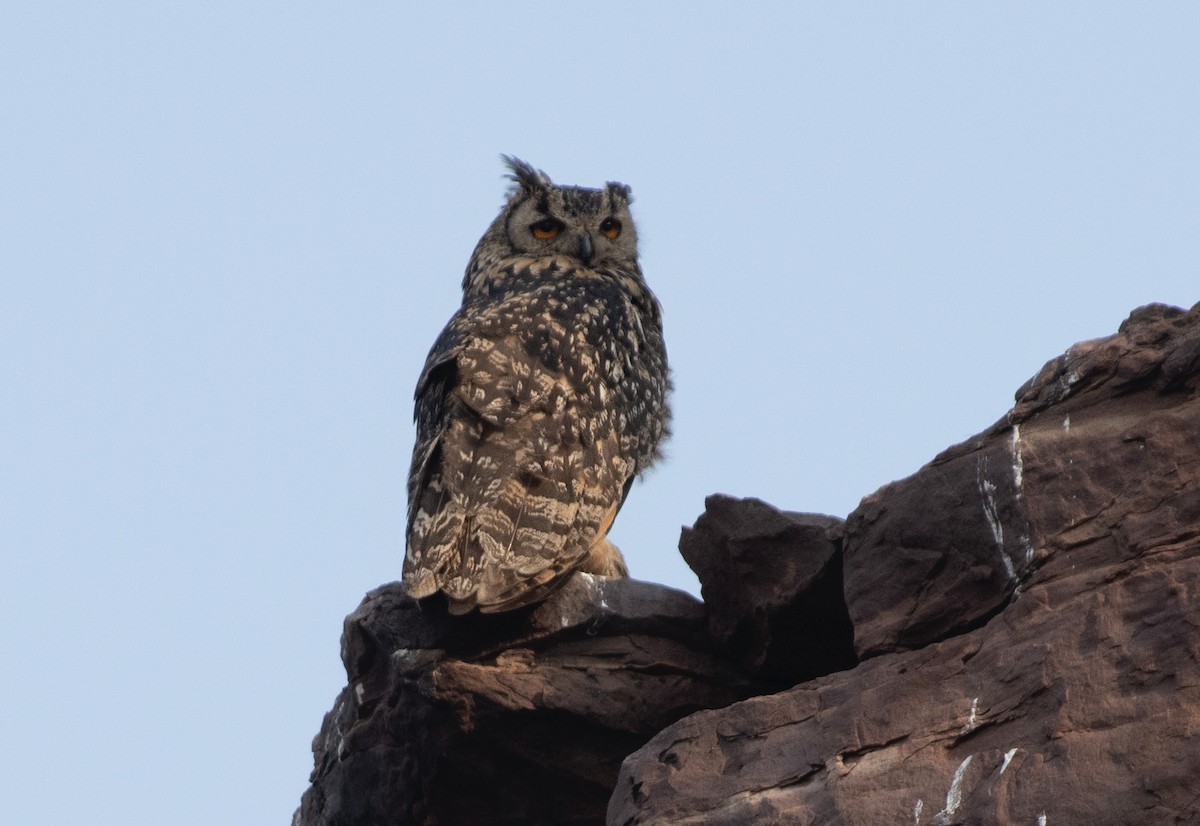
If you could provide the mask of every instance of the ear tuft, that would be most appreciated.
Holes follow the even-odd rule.
[[[501,158],[510,171],[508,177],[518,185],[511,194],[516,194],[516,188],[530,193],[542,190],[553,185],[548,176],[543,172],[536,169],[527,163],[513,156],[501,154]]]
[[[606,187],[611,198],[615,200],[621,200],[627,205],[633,202],[631,187],[627,185],[617,182],[607,182]]]

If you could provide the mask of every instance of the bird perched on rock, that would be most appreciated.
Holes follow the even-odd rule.
[[[660,457],[659,447],[667,432],[669,379],[659,303],[644,281],[638,262],[637,231],[630,213],[630,187],[613,182],[600,189],[556,185],[541,171],[505,155],[513,184],[508,200],[476,246],[463,278],[463,302],[433,345],[415,389],[416,441],[408,483],[407,549],[402,580],[414,599],[444,592],[452,613],[505,611],[540,601],[576,569],[606,576],[627,576],[624,559],[605,537],[634,480]]]

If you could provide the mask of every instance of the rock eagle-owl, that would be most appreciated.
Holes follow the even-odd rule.
[[[630,213],[630,188],[613,182],[600,189],[555,185],[544,173],[515,158],[504,157],[514,183],[506,203],[474,249],[463,280],[463,301],[430,350],[415,391],[416,440],[408,483],[407,549],[402,580],[414,599],[444,592],[451,613],[507,611],[542,599],[575,570],[609,576],[627,575],[624,559],[605,537],[635,478],[660,457],[660,445],[667,434],[669,381],[659,302],[647,286],[638,263],[637,231]]]

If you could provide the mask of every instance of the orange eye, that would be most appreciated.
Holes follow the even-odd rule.
[[[620,235],[622,227],[619,220],[612,218],[607,218],[600,225],[600,231],[609,239],[615,239]]]
[[[530,229],[535,238],[543,240],[547,240],[555,238],[563,228],[563,224],[558,220],[551,218],[546,218],[531,225]]]

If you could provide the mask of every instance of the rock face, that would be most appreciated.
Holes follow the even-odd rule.
[[[852,667],[857,661],[853,647],[853,631],[843,597],[842,566],[842,519],[828,516],[782,512],[758,500],[715,495],[707,498],[705,512],[692,528],[684,528],[679,545],[681,553],[700,580],[711,633],[723,652],[748,672],[783,688],[813,677]]]
[[[314,742],[316,767],[293,824],[473,823],[746,824],[1200,824],[1200,312],[1153,305],[1134,312],[1114,336],[1074,345],[1018,391],[1014,407],[998,423],[868,497],[845,519],[781,511],[759,501],[710,496],[703,516],[681,537],[680,550],[701,579],[705,604],[661,586],[578,575],[540,607],[510,615],[451,618],[434,606],[417,607],[393,585],[374,590],[346,621],[342,653],[349,680]]]
[[[293,826],[414,823],[459,824],[600,824],[622,759],[662,727],[695,710],[725,705],[762,690],[711,653],[702,607],[694,598],[672,589],[632,580],[609,580],[578,573],[550,599],[531,610],[502,615],[450,617],[442,606],[420,608],[394,583],[372,591],[346,620],[341,654],[349,680],[314,741],[315,769]]]
[[[845,597],[861,665],[775,694],[692,715],[669,727],[626,760],[609,809],[608,823],[1077,824],[1200,823],[1200,369],[1200,304],[1189,312],[1156,305],[1134,312],[1115,336],[1074,346],[1018,391],[1016,405],[1004,419],[978,436],[946,451],[917,473],[870,495],[846,521],[843,540]]]

